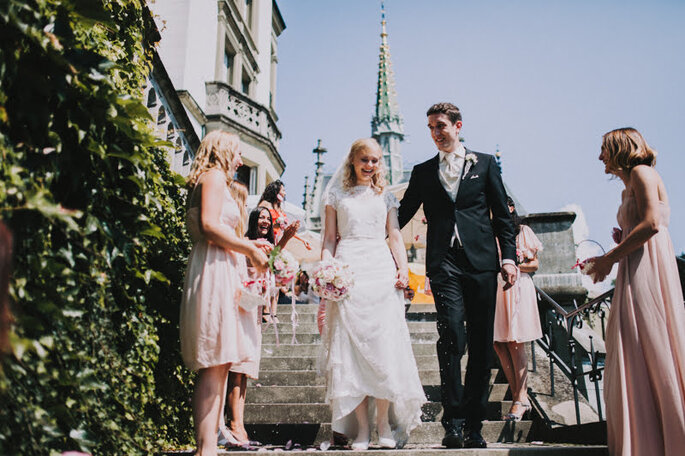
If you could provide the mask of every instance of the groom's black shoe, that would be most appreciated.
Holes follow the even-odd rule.
[[[456,428],[447,429],[444,437],[442,441],[442,445],[449,449],[458,449],[464,447],[464,443],[462,431],[460,427]]]
[[[466,437],[464,441],[464,448],[487,448],[487,444],[485,440],[479,431],[466,431]]]

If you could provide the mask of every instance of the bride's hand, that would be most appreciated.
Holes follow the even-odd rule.
[[[407,287],[408,283],[408,273],[406,269],[398,269],[396,278],[398,278],[396,282],[395,287],[402,290]]]

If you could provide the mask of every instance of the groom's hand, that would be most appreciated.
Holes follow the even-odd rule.
[[[501,272],[503,280],[505,281],[504,290],[511,288],[517,280],[517,270],[514,265],[509,263],[502,264]]]

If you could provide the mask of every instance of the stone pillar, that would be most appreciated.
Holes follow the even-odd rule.
[[[549,213],[534,213],[524,217],[523,222],[532,229],[543,244],[543,250],[539,255],[539,268],[533,277],[534,283],[564,307],[572,307],[574,298],[579,305],[583,303],[587,295],[587,291],[581,283],[581,276],[578,270],[572,268],[576,261],[576,247],[572,229],[572,224],[576,216],[575,212],[553,212]]]

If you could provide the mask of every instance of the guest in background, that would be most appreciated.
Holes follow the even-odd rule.
[[[594,281],[602,281],[610,272],[615,262],[619,264],[606,333],[606,349],[604,395],[607,411],[608,452],[614,456],[681,455],[685,449],[685,311],[675,255],[669,233],[670,207],[665,185],[655,169],[656,155],[638,131],[632,128],[621,128],[604,134],[599,159],[605,164],[605,173],[619,177],[625,186],[617,216],[620,229],[616,237],[618,245],[604,255],[588,260]]]
[[[196,455],[217,455],[217,434],[230,366],[251,356],[251,348],[245,346],[240,339],[238,293],[242,286],[244,262],[241,258],[245,254],[258,271],[265,271],[267,267],[266,252],[272,247],[266,240],[249,241],[237,236],[235,230],[240,220],[241,210],[229,190],[229,185],[236,170],[241,164],[240,141],[237,135],[217,130],[206,135],[197,151],[188,180],[190,191],[187,224],[193,243],[186,272],[180,314],[180,337],[182,358],[189,369],[198,371],[193,398],[193,414],[197,445]],[[237,440],[228,443],[238,445]]]
[[[281,180],[276,180],[265,187],[257,207],[266,207],[272,216],[274,236],[277,241],[279,241],[284,230],[289,227],[295,225],[295,233],[300,225],[299,219],[289,224],[286,215],[281,205],[285,200],[286,193],[284,184]]]
[[[319,298],[313,292],[310,288],[309,281],[309,277],[307,272],[301,269],[298,273],[294,289],[295,294],[297,303],[318,304],[319,302]]]
[[[246,235],[247,239],[264,239],[274,244],[274,234],[275,226],[269,209],[262,206],[259,206],[250,213]],[[299,226],[298,224],[289,224],[283,232],[281,237],[276,245],[282,248],[290,241],[295,234]],[[276,306],[278,295],[276,295],[276,301],[271,305],[269,309],[265,309],[262,316],[262,321],[266,323],[274,322],[278,322],[276,314],[277,306]]]
[[[513,403],[509,412],[502,418],[511,421],[520,421],[524,413],[531,408],[527,395],[527,369],[528,361],[524,343],[542,337],[535,287],[529,274],[535,272],[538,268],[537,253],[542,250],[542,245],[530,227],[521,223],[521,219],[516,212],[514,201],[508,197],[507,202],[516,229],[516,246],[519,277],[514,285],[505,290],[504,281],[500,279],[498,284],[494,325],[494,347],[500,361],[511,390]]]

